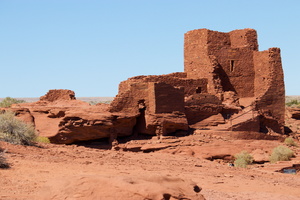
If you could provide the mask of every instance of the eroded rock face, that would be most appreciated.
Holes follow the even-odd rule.
[[[128,136],[132,135],[133,129],[136,123],[136,119],[137,115],[134,114],[116,113],[113,114],[108,112],[102,113],[96,112],[76,111],[72,110],[67,112],[65,116],[59,120],[58,129],[57,133],[49,138],[51,142],[56,143],[60,143],[69,144],[80,141],[85,141],[98,139],[105,138],[110,138],[115,139],[120,136]]]
[[[291,118],[298,120],[300,120],[300,108],[296,107],[289,107],[285,108],[287,109],[287,115]]]
[[[112,113],[108,112],[108,105],[104,104],[93,105],[77,100],[76,99],[73,91],[67,90],[51,90],[44,96],[38,102],[13,105],[11,109],[16,113],[17,117],[28,123],[33,123],[38,133],[42,136],[48,137],[52,143],[57,143],[70,144],[79,141],[83,141],[104,138],[123,136],[130,136],[136,123],[137,114],[127,113],[129,114],[121,113]]]

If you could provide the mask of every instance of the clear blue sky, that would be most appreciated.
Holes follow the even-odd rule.
[[[260,50],[265,50],[271,47],[280,47],[285,77],[286,95],[299,95],[300,77],[299,51],[300,43],[299,35],[300,31],[300,0],[294,0],[180,0],[79,0],[0,0],[0,65],[1,69],[0,86],[0,97],[38,97],[43,95],[50,89],[70,89],[75,91],[77,97],[100,96],[116,96],[119,82],[133,76],[142,75],[164,74],[183,71],[183,41],[184,33],[190,30],[204,28],[226,32],[236,29],[253,28],[257,30]]]

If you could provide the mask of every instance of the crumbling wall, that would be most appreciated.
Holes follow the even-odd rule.
[[[49,90],[46,95],[45,95],[41,97],[40,98],[41,101],[47,101],[51,102],[59,100],[76,100],[74,91],[65,89],[60,89],[56,90],[56,89],[54,90]]]
[[[216,82],[218,75],[216,71],[219,67],[214,56],[210,57],[208,50],[209,43],[218,40],[208,40],[209,35],[212,31],[205,29],[201,29],[197,30],[193,30],[185,33],[184,38],[184,70],[187,74],[187,78],[194,79],[200,79],[204,78],[207,79],[207,89],[208,93],[212,94],[216,94],[221,93],[220,86],[221,88],[220,82]]]
[[[258,49],[256,31],[252,29],[237,30],[227,33],[218,32],[205,29],[200,29],[187,32],[185,35],[185,54],[184,52],[185,60],[185,72],[187,73],[187,77],[192,78],[208,78],[208,91],[212,94],[219,94],[225,91],[234,91],[241,97],[254,97],[254,78],[253,51]]]
[[[284,122],[284,89],[283,74],[280,56],[280,49],[276,48],[272,48],[267,51],[261,52],[258,51],[257,33],[252,29],[235,30],[228,33],[225,33],[203,29],[189,31],[185,34],[184,51],[184,68],[188,78],[195,78],[193,79],[206,78],[208,81],[208,93],[213,94],[223,99],[224,92],[229,91],[234,91],[239,99],[246,99],[256,104],[256,109],[265,116],[265,120],[262,120],[262,126],[272,126],[272,130],[276,132],[282,133]],[[277,127],[275,127],[273,121],[277,121]],[[272,123],[266,124],[268,121],[272,121]]]
[[[159,134],[164,135],[180,130],[188,130],[188,125],[186,117],[184,113],[184,88],[180,87],[178,88],[163,82],[150,82],[144,81],[146,77],[141,77],[137,78],[135,77],[127,82],[123,82],[122,90],[127,89],[121,93],[119,93],[110,106],[110,112],[120,112],[139,113],[134,131],[136,133],[155,135],[159,132]],[[157,75],[154,80],[159,79]]]
[[[138,113],[139,111],[139,104],[142,100],[146,107],[149,107],[149,99],[148,97],[149,87],[147,82],[136,82],[132,84],[131,84],[129,89],[118,94],[111,103],[110,106],[109,111],[112,112],[121,112]]]
[[[207,87],[207,79],[200,78],[198,79],[190,79],[186,77],[186,73],[181,73],[177,72],[179,73],[174,73],[163,75],[138,76],[130,78],[126,80],[121,82],[119,86],[119,94],[125,92],[130,89],[131,85],[142,82],[146,83],[147,82],[160,82],[168,84],[173,86],[174,87],[184,87],[184,94],[186,97],[196,93],[206,93],[208,92]]]
[[[231,44],[231,48],[246,48],[250,49],[254,51],[258,51],[258,44],[257,37],[257,33],[254,29],[250,29],[249,28],[245,29],[240,29],[229,32]]]

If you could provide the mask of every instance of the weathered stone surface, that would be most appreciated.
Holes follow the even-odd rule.
[[[254,162],[258,163],[262,163],[270,161],[269,160],[269,156],[270,158],[269,152],[267,152],[262,149],[257,149],[253,151],[252,150],[251,154],[253,157]]]
[[[219,113],[220,114],[212,115],[209,117],[190,126],[193,128],[201,128],[209,126],[218,126],[220,124],[225,124],[225,121],[222,115]]]
[[[136,123],[136,115],[133,115],[121,113],[115,113],[113,114],[108,112],[104,113],[91,112],[79,111],[68,111],[64,117],[59,121],[57,134],[49,137],[50,141],[54,143],[60,143],[69,144],[80,141],[84,141],[97,139],[114,137],[116,138],[119,136],[128,136],[132,135],[133,129]]]
[[[49,137],[51,142],[69,144],[78,141],[83,141],[104,138],[109,138],[112,134],[114,137],[121,136],[130,136],[136,123],[137,114],[126,113],[113,113],[107,112],[108,105],[104,104],[100,104],[92,106],[88,103],[73,99],[66,100],[64,95],[62,95],[60,100],[59,95],[54,95],[54,94],[75,94],[73,92],[62,90],[62,92],[56,91],[47,93],[57,97],[55,101],[53,98],[46,100],[44,99],[33,103],[19,104],[13,105],[12,109],[18,117],[27,122],[33,123],[38,133],[42,136]]]
[[[239,99],[248,98],[252,98],[256,109],[262,117],[272,118],[278,123],[261,123],[262,129],[267,128],[279,133],[283,133],[284,119],[285,94],[283,76],[283,72],[281,64],[280,48],[271,48],[263,52],[258,51],[257,34],[255,30],[251,29],[235,30],[228,33],[213,31],[207,29],[191,30],[185,34],[184,53],[184,70],[188,78],[195,79],[206,78],[208,82],[207,91],[211,94],[226,98],[225,92],[234,92]]]
[[[289,107],[285,108],[287,109],[287,115],[291,118],[298,120],[300,119],[300,108],[296,107]]]
[[[134,130],[136,134],[146,134],[153,135],[157,134],[162,135],[167,135],[177,131],[188,130],[188,123],[184,111],[184,89],[181,87],[175,87],[164,82],[140,82],[136,81],[128,86],[122,86],[120,92],[111,104],[109,111],[112,112],[122,112],[138,114],[137,123]],[[125,83],[120,84],[124,85]]]

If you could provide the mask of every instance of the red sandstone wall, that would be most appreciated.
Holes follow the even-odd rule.
[[[209,55],[208,50],[208,46],[210,42],[212,42],[211,46],[216,46],[215,42],[212,38],[212,34],[209,40],[208,39],[209,35],[212,31],[205,29],[200,29],[198,30],[193,30],[185,33],[184,40],[184,70],[187,74],[187,77],[193,79],[198,79],[203,78],[207,79],[208,83],[207,88],[208,93],[216,94],[216,86],[214,80],[216,78],[215,69],[216,66],[214,65],[212,60]]]
[[[171,113],[174,111],[178,111],[184,113],[184,88],[175,88],[172,86],[168,84],[162,83],[149,83],[149,97],[150,105],[154,105],[155,106],[150,106],[150,112],[155,114],[162,113]]]
[[[257,51],[258,51],[258,44],[257,37],[257,33],[255,30],[251,29],[243,29],[239,30],[236,30],[229,32],[231,43],[231,47],[234,48],[244,48],[246,47],[252,50]]]
[[[256,31],[251,29],[244,29],[242,30],[237,30],[227,33],[221,33],[214,31],[209,31],[208,44],[208,53],[211,55],[215,55],[220,66],[219,74],[221,81],[222,86],[224,91],[235,91],[240,98],[247,97],[254,97],[254,79],[253,50],[258,47],[256,35]]]
[[[220,50],[212,53],[216,56],[218,61],[222,68],[219,72],[220,73],[220,77],[224,91],[235,91],[240,98],[247,97],[254,97],[254,78],[255,74],[254,72],[253,55],[253,51],[246,48],[224,48]]]
[[[267,49],[266,51],[256,52],[254,52],[253,56],[255,71],[255,79],[254,83],[255,87],[255,96],[258,97],[263,95],[267,90],[270,84],[272,78],[270,73],[271,71],[269,61],[269,52]]]
[[[230,48],[231,43],[230,39],[230,35],[227,33],[220,32],[214,31],[209,30],[208,33],[207,37],[208,53],[209,55],[213,55],[218,51],[221,49],[226,48]]]
[[[225,33],[203,29],[188,31],[185,35],[185,54],[184,52],[185,60],[185,72],[187,73],[187,77],[192,78],[208,78],[208,91],[212,94],[218,93],[220,90],[215,88],[221,88],[217,84],[215,80],[219,78],[224,91],[235,91],[239,97],[254,97],[254,75],[253,52],[258,49],[256,30],[250,29],[236,30],[229,33]],[[217,63],[217,67],[212,65],[214,56]]]
[[[120,111],[124,112],[139,113],[139,105],[138,107],[139,100],[145,100],[144,104],[145,102],[146,107],[149,107],[148,94],[148,83],[138,82],[140,83],[135,83],[131,85],[130,89],[124,92],[118,94],[114,99],[110,105],[110,107],[109,111],[112,112],[120,112]]]
[[[122,92],[129,90],[131,85],[136,83],[143,82],[160,82],[168,84],[173,86],[174,87],[184,87],[184,90],[185,96],[189,96],[196,93],[198,88],[198,93],[201,89],[201,93],[206,93],[208,92],[207,87],[207,79],[190,79],[186,78],[186,73],[171,73],[173,74],[161,75],[141,76],[134,77],[130,78],[127,80],[120,83],[119,88],[119,93]]]
[[[131,84],[130,89],[125,92],[118,94],[110,105],[110,112],[121,112],[139,113],[139,102],[143,99],[146,109],[146,114],[168,113],[172,113],[173,111],[177,111],[184,112],[184,88],[175,88],[171,85],[165,83],[159,82],[161,83],[155,82],[136,82]]]
[[[285,112],[285,98],[284,79],[281,60],[280,52],[280,48],[271,48],[268,50],[263,52],[255,53],[254,56],[255,70],[257,75],[255,81],[256,94],[259,98],[257,106],[259,110],[267,116],[270,116],[275,119],[279,122],[279,130],[275,127],[271,127],[274,131],[283,133],[284,120]]]
[[[277,132],[282,132],[282,128],[284,124],[284,98],[285,94],[284,89],[283,74],[280,55],[280,50],[276,48],[272,48],[267,51],[262,52],[258,52],[257,34],[255,30],[251,29],[235,30],[228,33],[222,33],[205,29],[191,30],[185,34],[184,53],[184,60],[185,70],[187,77],[196,79],[205,77],[208,81],[208,93],[215,94],[221,94],[225,91],[235,91],[239,98],[250,97],[256,97],[259,99],[258,104],[258,108],[265,116],[269,115],[271,121],[277,120],[279,124],[277,128],[273,125],[273,130]]]
[[[167,74],[161,75],[154,75],[144,76],[146,75],[132,77],[126,80],[121,82],[119,85],[119,93],[121,92],[125,92],[125,91],[130,89],[130,85],[133,83],[140,82],[168,82],[168,84],[173,83],[171,82],[178,79],[182,79],[187,78],[187,74],[183,72],[176,72],[174,73]]]

